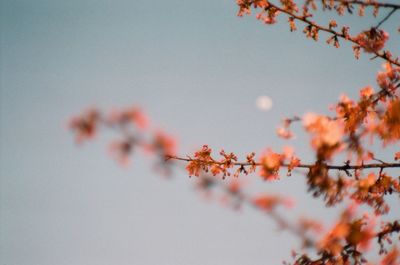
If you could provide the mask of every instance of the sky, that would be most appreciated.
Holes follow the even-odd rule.
[[[350,45],[343,43],[340,49],[306,39],[300,31],[291,34],[283,16],[277,25],[267,27],[253,17],[237,18],[237,7],[234,0],[172,1],[104,0],[13,0],[0,0],[0,264],[83,265],[121,264],[160,265],[279,264],[290,257],[290,250],[299,246],[299,242],[287,232],[278,231],[276,224],[258,212],[247,208],[237,211],[225,208],[218,201],[206,202],[193,189],[193,181],[183,171],[175,170],[173,179],[166,179],[153,171],[150,162],[139,153],[134,155],[130,168],[121,168],[107,154],[107,137],[101,135],[92,143],[77,147],[65,125],[70,117],[91,106],[107,110],[113,107],[141,106],[155,126],[174,134],[179,142],[179,153],[185,156],[206,143],[215,150],[233,151],[243,156],[252,151],[260,152],[269,146],[279,151],[286,144],[295,146],[298,154],[306,160],[312,160],[308,139],[302,134],[288,143],[277,138],[275,130],[282,118],[312,111],[327,114],[329,104],[334,103],[343,92],[357,98],[359,88],[375,84],[375,75],[383,63],[365,56],[355,61]],[[274,183],[258,182],[256,189],[265,192],[291,195],[296,201],[294,212],[311,216],[329,222],[338,209],[325,209],[321,200],[312,198],[307,192],[303,175],[295,175]],[[355,31],[376,24],[376,20],[345,17],[343,21],[354,26]],[[256,98],[265,94],[273,100],[272,110],[260,111],[256,106]],[[395,52],[400,43],[398,34],[389,31],[391,38],[389,49]],[[398,14],[384,25],[396,29]],[[334,15],[326,12],[321,18],[326,19]]]

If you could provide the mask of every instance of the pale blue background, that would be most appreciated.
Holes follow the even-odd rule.
[[[162,1],[28,0],[1,0],[0,82],[1,87],[0,133],[0,265],[41,264],[45,265],[122,264],[158,265],[279,264],[290,256],[290,248],[298,246],[298,241],[286,233],[276,232],[276,225],[263,215],[251,209],[237,212],[224,208],[217,202],[205,203],[192,189],[193,180],[177,169],[173,180],[166,180],[153,172],[147,159],[135,155],[130,169],[121,169],[106,153],[106,137],[99,137],[95,143],[77,149],[64,125],[70,116],[91,105],[102,107],[142,105],[154,123],[176,135],[180,142],[180,154],[188,154],[206,142],[215,149],[223,148],[243,154],[271,146],[279,149],[285,143],[275,137],[275,129],[282,117],[311,111],[326,112],[328,105],[335,102],[342,91],[356,97],[360,88],[375,83],[375,75],[381,64],[379,60],[371,61],[365,56],[359,61],[354,59],[349,45],[342,43],[345,48],[335,49],[325,44],[323,39],[317,43],[306,39],[301,32],[290,33],[286,23],[266,27],[253,17],[238,18],[235,1],[221,0],[186,1]],[[335,213],[323,208],[322,200],[313,200],[306,190],[303,176],[295,175],[275,183],[262,183],[258,190],[289,194],[297,200],[296,212],[327,220]],[[263,93],[273,98],[274,106],[270,112],[259,112],[254,105],[255,98]],[[300,133],[297,141],[292,141],[304,159],[312,159],[306,138]],[[346,18],[345,23],[354,23],[356,29],[365,28],[376,23],[372,20]],[[398,53],[399,35],[391,30],[391,49]],[[396,29],[397,14],[386,25]]]

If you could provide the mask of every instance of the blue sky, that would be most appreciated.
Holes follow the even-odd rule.
[[[1,0],[0,77],[0,263],[17,265],[30,264],[99,264],[172,264],[214,265],[221,264],[276,264],[289,257],[291,248],[298,246],[297,240],[285,232],[280,233],[269,219],[250,209],[237,212],[226,209],[217,203],[206,203],[192,190],[193,181],[178,170],[172,180],[166,180],[154,173],[149,162],[138,155],[134,156],[131,168],[120,168],[106,153],[106,137],[101,136],[93,143],[78,148],[64,127],[68,118],[89,106],[98,106],[106,109],[116,106],[140,105],[149,115],[153,123],[176,135],[180,141],[179,152],[186,155],[206,142],[216,150],[221,148],[243,154],[270,146],[279,150],[285,143],[275,137],[275,129],[283,117],[310,111],[326,112],[342,92],[356,97],[359,89],[375,82],[375,75],[382,63],[378,60],[370,61],[365,55],[359,62],[353,58],[350,46],[344,43],[341,49],[330,47],[322,40],[318,43],[306,39],[301,32],[290,33],[286,22],[267,27],[252,17],[238,18],[235,1],[222,0],[186,1],[101,1],[87,0],[55,1]],[[257,188],[262,191],[290,194],[298,201],[296,211],[327,220],[334,215],[335,210],[326,210],[320,200],[313,200],[306,190],[303,177],[299,175],[273,183],[261,183]],[[275,106],[268,112],[259,112],[254,103],[258,95],[269,95]],[[312,159],[307,140],[300,133],[298,141],[291,142],[305,159]],[[375,24],[374,20],[345,17],[344,22],[353,24],[357,30]],[[389,48],[396,52],[400,36],[393,31]],[[397,28],[398,14],[385,24],[390,28]]]

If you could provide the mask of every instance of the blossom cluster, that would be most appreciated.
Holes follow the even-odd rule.
[[[74,133],[76,143],[80,144],[93,139],[101,128],[109,128],[117,130],[122,136],[116,139],[112,140],[109,146],[109,151],[111,156],[122,165],[128,165],[130,161],[130,157],[135,149],[140,149],[146,153],[157,154],[162,157],[161,161],[165,162],[165,155],[176,155],[176,142],[174,138],[159,129],[154,130],[150,128],[149,119],[140,108],[134,106],[120,110],[114,109],[107,113],[102,113],[98,108],[91,108],[76,116],[72,117],[68,123],[69,129]]]

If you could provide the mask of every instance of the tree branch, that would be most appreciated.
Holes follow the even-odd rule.
[[[341,165],[343,166],[335,165],[325,165],[325,168],[329,170],[354,170],[367,169],[376,168],[380,169],[389,168],[400,168],[400,163],[370,163],[372,164],[352,165]],[[198,159],[180,157],[178,156],[166,155],[165,158],[167,160],[175,160],[189,162],[198,162],[203,164],[216,165],[224,165],[224,162],[217,161],[213,161]],[[238,162],[237,162],[232,162],[231,165],[236,166],[263,166],[263,164],[261,163]],[[310,169],[314,167],[314,164],[300,164],[295,167],[298,168],[305,168]],[[283,167],[289,167],[290,165],[286,163],[280,165]]]
[[[372,7],[385,8],[400,9],[400,5],[389,3],[385,3],[374,1],[370,1],[352,0],[333,0],[336,2],[347,5],[351,5],[352,4],[357,5],[368,6]]]
[[[368,48],[354,38],[344,32],[338,32],[334,30],[330,27],[325,27],[316,23],[316,22],[310,20],[307,16],[299,15],[284,8],[276,5],[267,0],[268,6],[263,9],[267,11],[272,8],[273,8],[280,12],[284,13],[290,17],[295,20],[301,21],[318,30],[332,34],[337,38],[343,39],[353,43],[363,48]],[[385,60],[395,65],[400,66],[399,58],[393,59],[388,54],[386,51],[382,52],[378,51],[371,51],[375,56]],[[255,0],[251,0],[249,4],[254,4]]]

